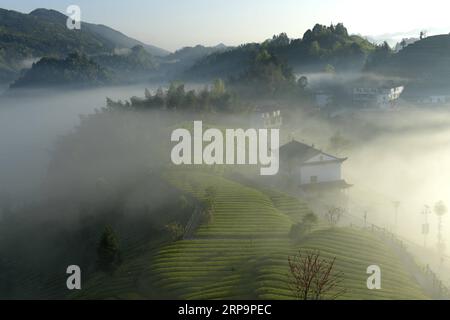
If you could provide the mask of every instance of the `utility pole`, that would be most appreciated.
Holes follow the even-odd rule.
[[[438,250],[442,256],[445,249],[445,244],[443,240],[442,229],[442,220],[443,216],[447,213],[448,209],[442,201],[439,202],[434,205],[434,211],[438,218]]]
[[[429,206],[427,205],[425,205],[422,211],[423,216],[424,214],[425,221],[424,219],[424,223],[422,226],[422,233],[424,237],[424,246],[426,249],[427,242],[426,242],[428,234],[429,234],[429,230],[428,215],[431,214],[431,210]]]
[[[368,212],[366,209],[364,212],[364,228],[368,227],[367,226],[367,218]]]

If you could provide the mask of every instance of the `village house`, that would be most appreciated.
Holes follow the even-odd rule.
[[[425,96],[421,98],[420,98],[416,101],[420,104],[429,105],[442,105],[447,103],[450,101],[450,97],[445,95],[432,95],[428,96]]]
[[[279,151],[280,161],[280,173],[284,179],[287,179],[295,186],[306,192],[311,191],[340,191],[352,187],[342,178],[342,164],[348,158],[340,158],[326,153],[306,144],[294,140],[282,146]]]
[[[436,87],[432,88],[419,88],[415,90],[409,90],[405,98],[405,99],[419,105],[430,106],[441,106],[450,103],[450,88],[445,88]]]
[[[400,97],[404,90],[404,86],[394,86],[392,87],[354,87],[352,93],[352,97],[354,105],[360,106],[366,108],[371,108],[390,109],[395,107]]]

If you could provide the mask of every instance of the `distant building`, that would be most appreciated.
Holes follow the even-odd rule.
[[[447,103],[450,101],[450,97],[445,95],[430,95],[428,96],[424,96],[419,98],[417,101],[419,104],[434,105],[442,105]]]
[[[305,144],[294,140],[280,147],[280,167],[281,173],[286,179],[290,179],[294,185],[300,188],[304,191],[340,190],[352,187],[342,178],[342,164],[348,158],[339,158],[328,154],[311,146]]]
[[[444,105],[450,103],[450,88],[444,88],[436,87],[434,88],[418,88],[414,90],[409,90],[405,98],[414,103],[421,105],[431,105],[435,106]]]
[[[395,107],[397,102],[404,90],[404,86],[397,86],[395,87],[357,87],[353,88],[352,96],[353,102],[356,105],[367,108],[372,108],[374,107],[384,109],[389,109]]]
[[[436,107],[450,105],[450,85],[446,84],[434,85],[436,84],[412,84],[407,87],[401,98],[408,102],[414,104],[418,106],[429,106]]]
[[[255,127],[261,128],[272,129],[276,129],[281,127],[283,123],[283,119],[281,113],[281,108],[274,106],[261,106],[256,108],[253,118],[253,123]]]

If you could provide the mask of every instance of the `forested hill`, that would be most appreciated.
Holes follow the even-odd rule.
[[[395,54],[391,53],[379,61],[373,63],[369,70],[374,72],[392,76],[397,76],[420,82],[432,86],[442,86],[447,84],[450,80],[450,35],[439,35],[428,37],[407,46]]]
[[[182,61],[193,62],[210,54],[218,52],[222,52],[230,48],[222,43],[216,46],[209,47],[201,45],[197,45],[193,47],[184,47],[167,56],[167,60]]]
[[[230,48],[223,44],[221,44],[214,46],[206,46],[200,45],[184,47],[164,57],[161,61],[161,68],[164,69],[165,74],[169,77],[176,78],[180,77],[180,73],[181,74],[193,66],[196,62],[209,55],[215,53],[225,51]]]
[[[36,88],[68,86],[85,87],[104,85],[112,82],[112,74],[83,54],[76,53],[72,53],[66,59],[61,59],[50,57],[43,58],[32,66],[26,73],[12,84],[10,88]]]
[[[325,26],[317,24],[314,28],[306,31],[301,39],[290,39],[287,34],[283,33],[262,43],[251,43],[221,52],[216,52],[200,60],[187,72],[187,76],[204,78],[213,77],[226,77],[241,72],[243,67],[250,64],[262,49],[266,49],[271,54],[286,62],[295,69],[304,72],[319,72],[326,69],[359,71],[363,69],[369,55],[375,51],[376,46],[360,36],[350,35],[343,24]]]
[[[143,74],[153,71],[157,68],[157,63],[152,55],[145,50],[143,46],[137,45],[121,54],[98,55],[92,58],[92,59],[101,66],[117,74],[117,76],[126,77],[133,77],[133,75],[137,76]]]
[[[0,81],[6,81],[16,78],[20,70],[31,65],[31,63],[44,56],[56,56],[62,58],[75,51],[79,51],[85,54],[92,55],[111,53],[116,49],[131,48],[140,44],[146,51],[155,56],[169,54],[165,50],[142,43],[106,26],[87,23],[81,23],[81,30],[69,30],[66,25],[67,16],[55,10],[37,9],[28,14],[0,8]]]
[[[82,22],[81,25],[81,30],[95,36],[99,37],[101,41],[108,41],[112,43],[115,48],[130,48],[139,45],[144,47],[150,54],[157,56],[164,56],[169,54],[170,52],[155,46],[143,43],[135,39],[129,37],[124,34],[105,25]],[[66,25],[66,21],[67,17],[63,14],[55,10],[41,9],[36,9],[31,12],[30,15],[48,20],[60,24]]]

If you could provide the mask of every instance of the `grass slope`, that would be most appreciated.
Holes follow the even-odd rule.
[[[216,208],[212,224],[199,226],[194,240],[183,240],[150,249],[143,248],[127,255],[126,262],[114,277],[99,275],[90,281],[78,298],[169,298],[192,299],[293,299],[292,294],[288,288],[288,270],[287,257],[294,254],[300,249],[319,249],[324,257],[337,257],[336,267],[345,274],[344,285],[348,292],[341,299],[427,299],[420,288],[404,269],[399,260],[383,243],[367,231],[347,228],[330,228],[325,221],[320,222],[316,229],[299,245],[294,244],[288,236],[291,225],[301,220],[303,215],[310,211],[305,204],[292,197],[277,192],[261,191],[231,181],[219,176],[195,171],[172,170],[166,173],[167,179],[177,187],[203,200],[205,187],[213,186],[217,187]],[[382,268],[382,290],[369,291],[366,286],[366,268],[374,263]]]
[[[219,177],[196,173],[179,179],[180,175],[174,174],[168,178],[176,185],[202,199],[202,190],[211,185],[218,189],[217,206],[212,225],[200,227],[197,234],[200,239],[192,241],[181,241],[163,248],[156,257],[152,274],[159,275],[156,280],[159,285],[167,290],[171,296],[186,299],[232,299],[247,298],[270,299],[290,299],[292,295],[287,286],[288,275],[287,257],[295,253],[299,248],[290,241],[287,236],[292,223],[300,220],[310,210],[294,198],[280,194],[266,194]],[[345,273],[345,286],[349,292],[342,298],[361,299],[391,299],[398,298],[411,299],[424,298],[421,291],[411,278],[403,271],[399,261],[384,245],[371,235],[363,231],[348,229],[323,229],[327,225],[321,221],[318,229],[309,236],[300,247],[320,250],[324,256],[337,257],[337,268]],[[378,264],[382,269],[383,289],[379,291],[369,291],[366,287],[366,268],[372,264]]]

